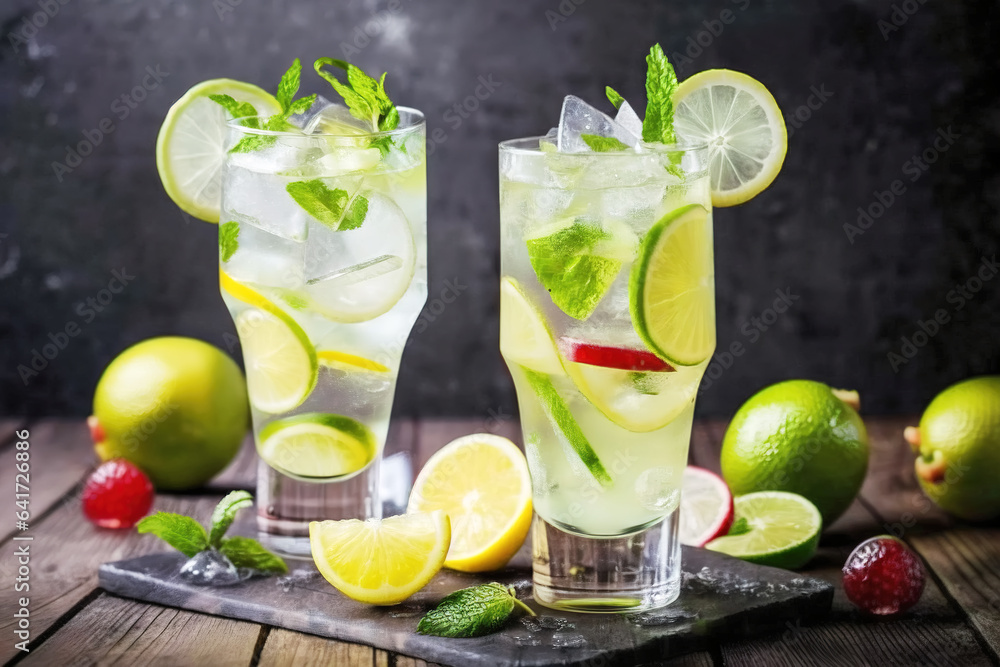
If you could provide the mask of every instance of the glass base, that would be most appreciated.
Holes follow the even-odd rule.
[[[675,510],[663,520],[639,532],[620,537],[604,538],[587,537],[566,532],[546,522],[536,515],[533,526],[533,595],[536,602],[549,608],[586,613],[638,612],[663,607],[676,600],[680,593],[681,553],[678,535],[679,510]]]
[[[351,519],[381,518],[382,514],[378,488],[380,462],[377,458],[363,471],[344,481],[316,482],[300,481],[278,472],[261,460],[258,466],[257,497],[257,519],[258,539],[268,548],[283,556],[294,558],[310,558],[309,523],[313,521]]]

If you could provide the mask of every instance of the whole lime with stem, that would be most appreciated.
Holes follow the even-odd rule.
[[[1000,380],[1000,376],[982,376],[960,382],[945,389],[933,399],[924,412],[918,427],[908,427],[903,435],[918,454],[914,465],[918,482],[929,498],[944,510],[957,517],[970,520],[984,520],[1000,516]]]
[[[157,490],[175,491],[193,488],[205,483],[229,464],[238,452],[249,426],[249,407],[244,377],[236,363],[221,350],[205,342],[185,337],[159,337],[143,341],[125,350],[109,364],[99,381],[94,395],[94,413],[88,420],[97,453],[101,460],[125,458],[147,473]]]
[[[799,494],[813,503],[822,515],[823,525],[828,526],[847,509],[859,492],[867,470],[869,445],[866,429],[858,413],[859,399],[857,392],[832,389],[824,383],[807,380],[789,380],[766,387],[746,401],[733,418],[724,437],[721,456],[722,472],[734,495],[763,491],[784,491]]]

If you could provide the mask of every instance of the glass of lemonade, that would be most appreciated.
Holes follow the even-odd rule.
[[[220,228],[220,279],[222,295],[235,322],[245,361],[256,446],[260,458],[257,493],[258,529],[270,547],[287,555],[309,555],[308,523],[313,520],[381,517],[378,489],[380,459],[386,438],[402,348],[426,299],[426,214],[425,125],[421,112],[400,106],[398,128],[377,133],[320,115],[312,132],[254,130],[245,118],[229,121],[223,177]]]
[[[577,611],[635,611],[667,605],[679,595],[681,558],[677,532],[682,474],[686,465],[696,391],[715,346],[713,238],[707,147],[655,144],[599,151],[557,152],[553,136],[512,140],[500,144],[501,276],[501,350],[514,381],[533,488],[533,575],[535,600],[544,605]]]

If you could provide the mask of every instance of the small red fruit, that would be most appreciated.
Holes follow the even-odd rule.
[[[924,567],[919,557],[901,541],[894,537],[883,535],[866,540],[853,550],[843,568],[843,586],[848,599],[862,610],[875,615],[889,615],[901,613],[916,604],[924,589],[926,578]]]
[[[82,506],[84,514],[91,522],[100,527],[113,529],[130,528],[149,512],[152,506],[154,497],[154,488],[147,476],[133,464],[123,459],[113,459],[102,464],[93,472],[86,482],[82,496]]]
[[[628,371],[661,372],[673,372],[674,368],[651,352],[644,350],[606,346],[568,337],[562,337],[558,344],[560,351],[567,360],[578,363]]]

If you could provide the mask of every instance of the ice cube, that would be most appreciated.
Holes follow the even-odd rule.
[[[339,321],[363,321],[388,310],[405,292],[413,276],[416,253],[412,231],[405,216],[392,200],[373,190],[365,189],[354,196],[347,209],[357,209],[356,200],[363,198],[367,203],[367,210],[360,225],[352,229],[335,230],[314,220],[309,222],[309,241],[306,248],[305,263],[306,291],[315,302],[327,310],[328,316]]]
[[[576,96],[568,95],[564,100],[558,130],[558,151],[573,153],[591,151],[589,147],[580,135],[590,134],[617,139],[628,146],[635,146],[640,138],[597,109]]]
[[[286,146],[276,146],[268,149],[246,154],[235,154],[230,158],[224,178],[222,206],[225,214],[237,214],[253,220],[256,226],[270,233],[290,240],[303,241],[306,237],[307,213],[291,198],[286,189],[291,178],[281,175],[282,170],[292,169],[301,164],[302,157],[300,153]],[[292,158],[289,154],[296,154],[297,160]]]
[[[303,274],[306,254],[306,243],[288,239],[271,233],[257,226],[258,221],[240,216],[234,216],[239,224],[238,248],[228,261],[223,263],[222,269],[238,282],[270,287],[294,289],[302,286],[305,281]]]
[[[623,101],[614,119],[615,122],[637,137],[642,137],[642,121],[627,101]]]
[[[204,586],[228,586],[236,584],[252,576],[252,571],[245,568],[237,569],[233,563],[222,553],[214,549],[207,549],[200,552],[185,562],[180,571],[181,577],[192,584]]]
[[[322,96],[318,96],[312,106],[304,113],[291,116],[289,122],[300,129],[306,134],[310,134],[326,132],[336,134],[364,134],[371,131],[370,124],[354,117],[348,108],[342,104],[332,102]]]

